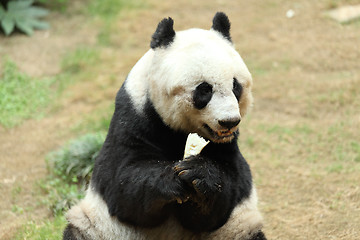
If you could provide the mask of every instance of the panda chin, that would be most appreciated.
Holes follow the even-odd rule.
[[[208,138],[213,142],[218,143],[225,143],[230,142],[234,138],[236,131],[229,131],[231,130],[225,131],[215,131],[206,124],[204,124],[204,128],[205,128],[209,136]]]

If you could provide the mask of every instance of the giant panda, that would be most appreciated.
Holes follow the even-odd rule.
[[[67,216],[68,224],[64,232],[63,239],[69,240],[110,239],[143,240],[152,239],[178,240],[202,239],[229,239],[266,240],[262,228],[262,218],[257,208],[257,197],[249,166],[238,149],[239,124],[252,104],[252,77],[241,57],[234,48],[230,34],[230,23],[228,18],[222,11],[214,15],[211,30],[196,29],[174,32],[172,18],[165,18],[158,25],[150,44],[151,48],[135,65],[117,94],[114,112],[105,142],[96,160],[90,185],[84,199],[68,211]],[[196,133],[211,142],[199,154],[183,159],[185,141],[189,133]]]

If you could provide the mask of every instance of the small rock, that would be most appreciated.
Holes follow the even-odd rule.
[[[289,19],[294,17],[295,13],[296,12],[292,9],[289,9],[286,13],[286,17],[289,18]]]
[[[1,181],[5,184],[12,184],[16,181],[16,177],[14,176],[10,179],[11,178],[6,178]]]
[[[341,23],[344,23],[360,18],[360,4],[358,5],[354,5],[344,6],[328,11],[327,14],[329,16],[333,19]]]

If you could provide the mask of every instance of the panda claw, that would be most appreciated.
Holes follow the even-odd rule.
[[[196,179],[192,181],[192,184],[195,185],[199,182],[199,179]]]
[[[187,202],[190,198],[190,196],[187,196],[183,199],[179,197],[176,197],[175,199],[178,204],[181,204]]]
[[[174,166],[173,169],[176,173],[177,172],[181,171],[181,168],[177,165],[178,166]]]
[[[194,188],[197,192],[200,192],[200,189],[197,187],[199,182],[201,181],[198,179],[196,179],[192,181],[192,184]]]
[[[181,176],[187,173],[189,171],[187,170],[183,170],[177,174],[179,175],[177,176]]]

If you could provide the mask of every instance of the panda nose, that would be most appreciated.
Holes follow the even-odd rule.
[[[219,125],[228,129],[230,129],[237,126],[240,122],[241,120],[240,118],[236,118],[234,119],[224,120],[220,120],[218,121]]]

